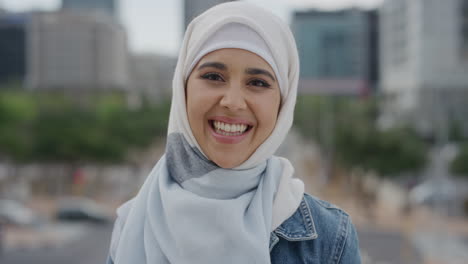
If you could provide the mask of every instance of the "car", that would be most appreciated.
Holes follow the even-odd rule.
[[[36,214],[33,210],[25,206],[21,203],[15,200],[4,199],[0,199],[0,222],[6,225],[25,226],[32,226],[36,224],[39,219]]]
[[[411,203],[415,205],[422,204],[434,206],[439,205],[445,205],[453,203],[460,200],[462,196],[456,183],[453,182],[448,179],[429,179],[420,184],[413,188],[410,192],[410,199]]]
[[[69,198],[64,198],[59,201],[56,213],[56,219],[63,221],[84,222],[89,222],[102,224],[106,224],[112,222],[112,217],[107,213],[105,208],[99,205],[93,200],[82,197],[67,197]]]

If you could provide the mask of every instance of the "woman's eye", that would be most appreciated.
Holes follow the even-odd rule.
[[[223,81],[222,77],[218,74],[214,73],[208,73],[201,76],[204,80],[205,79],[212,81]]]
[[[250,81],[249,84],[254,86],[261,87],[267,87],[265,88],[271,87],[269,86],[271,85],[266,82],[262,80],[255,79],[255,80]]]

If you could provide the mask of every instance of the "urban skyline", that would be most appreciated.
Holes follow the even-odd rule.
[[[182,31],[184,22],[183,13],[183,1],[155,1],[143,0],[123,1],[121,0],[118,7],[121,20],[127,29],[129,37],[129,44],[132,52],[141,53],[157,53],[171,55],[176,55],[178,51],[182,36]],[[273,1],[263,0],[248,0],[246,1],[266,7],[279,16],[288,21],[290,20],[293,11],[297,9],[317,8],[322,9],[336,9],[357,6],[365,8],[372,8],[378,6],[383,0],[330,0],[326,1],[314,0],[277,0]],[[13,0],[0,0],[0,8],[5,8],[9,11],[16,12],[20,12],[34,10],[56,10],[60,8],[61,0],[25,0],[21,1]]]

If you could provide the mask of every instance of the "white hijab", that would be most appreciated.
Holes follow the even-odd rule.
[[[231,23],[237,23],[245,25],[254,30],[266,43],[273,57],[275,64],[271,67],[278,70],[277,77],[280,81],[279,85],[281,89],[282,99],[281,107],[276,126],[271,135],[255,152],[252,156],[236,169],[250,168],[260,163],[273,155],[285,138],[292,125],[296,100],[299,75],[299,60],[295,40],[288,26],[282,20],[271,13],[254,5],[243,2],[230,2],[215,6],[193,20],[188,26],[179,55],[179,59],[177,64],[173,81],[173,94],[168,133],[177,132],[183,132],[189,144],[201,150],[191,131],[186,113],[185,96],[185,83],[189,70],[193,67],[193,63],[208,39],[222,27]],[[257,54],[264,58],[261,54]]]
[[[303,196],[304,188],[302,181],[292,178],[294,170],[288,159],[272,156],[286,136],[292,124],[299,70],[298,57],[294,39],[287,25],[274,15],[253,5],[242,2],[230,2],[213,7],[192,21],[185,35],[173,81],[173,92],[166,153],[156,165],[143,185],[137,196],[118,209],[118,217],[112,237],[110,255],[116,264],[149,263],[269,263],[269,234],[296,211]],[[208,159],[193,136],[187,117],[185,101],[185,81],[194,65],[205,54],[213,50],[219,48],[242,48],[256,53],[266,60],[274,69],[281,91],[281,107],[276,125],[272,133],[243,164],[233,169],[222,169]],[[213,36],[229,27],[233,23],[248,27],[262,41],[238,45],[235,41],[213,41]]]

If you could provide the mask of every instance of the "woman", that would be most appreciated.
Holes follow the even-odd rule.
[[[261,8],[242,2],[230,2],[213,7],[192,21],[186,32],[175,72],[166,153],[155,166],[136,197],[119,208],[111,243],[109,263],[123,264],[140,263],[360,263],[357,235],[348,215],[336,207],[305,194],[303,183],[292,177],[293,169],[288,160],[273,155],[285,137],[292,124],[299,72],[297,49],[289,28],[278,18]]]

